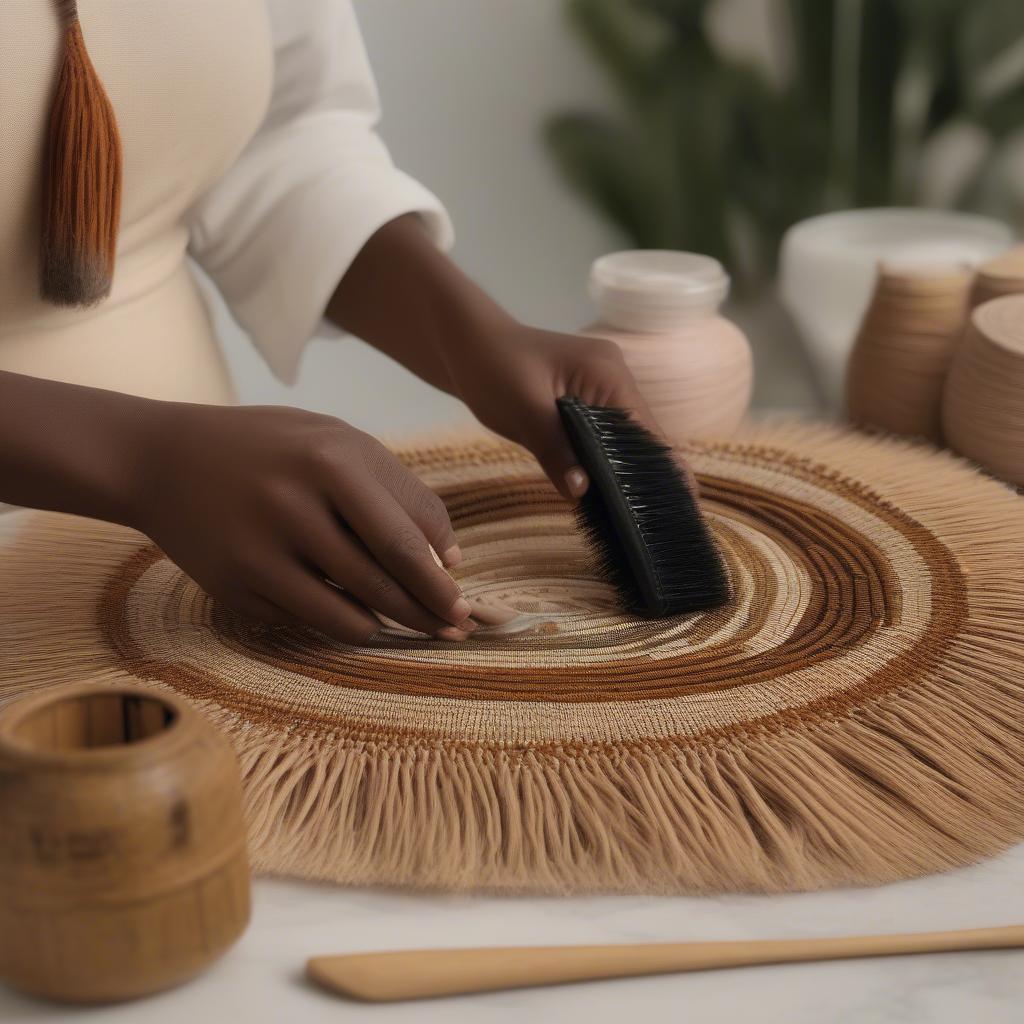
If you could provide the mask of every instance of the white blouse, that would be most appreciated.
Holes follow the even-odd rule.
[[[379,99],[351,3],[346,0],[268,0],[274,47],[273,87],[265,120],[236,162],[189,211],[190,251],[216,282],[234,312],[281,380],[293,380],[301,351],[317,327],[330,296],[352,260],[377,229],[400,214],[419,211],[437,243],[447,248],[453,241],[451,225],[443,207],[429,191],[394,166],[375,127],[380,114]]]
[[[160,397],[204,401],[230,400],[230,387],[209,319],[187,263],[187,255],[203,266],[278,378],[292,382],[304,347],[320,323],[329,296],[362,246],[380,226],[402,213],[419,212],[438,245],[450,245],[453,231],[442,206],[431,193],[395,167],[375,129],[379,114],[378,96],[350,1],[341,0],[79,0],[85,40],[118,116],[125,159],[124,195],[115,279],[110,299],[91,310],[56,309],[38,299],[38,229],[42,148],[61,39],[52,4],[38,0],[4,0],[0,7],[0,194],[0,368]]]

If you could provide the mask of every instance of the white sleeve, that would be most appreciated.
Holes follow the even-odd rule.
[[[418,211],[438,246],[451,246],[452,226],[441,204],[429,191],[395,167],[374,128],[379,116],[378,94],[350,0],[267,0],[274,40],[274,82],[269,108],[261,128],[226,174],[200,198],[189,213],[190,253],[217,284],[239,323],[245,328],[275,374],[288,384],[294,381],[302,351],[317,330],[330,296],[358,252],[379,227],[401,214]]]

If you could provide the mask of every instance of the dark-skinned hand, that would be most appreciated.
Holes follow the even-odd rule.
[[[452,577],[433,560],[431,547],[450,568],[461,557],[446,509],[439,497],[374,438],[332,417],[284,407],[233,408],[163,403],[146,444],[148,471],[140,476],[133,505],[137,510],[135,525],[146,533],[211,596],[238,611],[268,622],[301,621],[336,639],[355,644],[367,641],[382,625],[369,608],[413,630],[448,639],[462,639],[471,630],[470,607]]]
[[[588,404],[625,408],[657,437],[662,433],[639,391],[616,343],[604,339],[567,335],[533,328],[511,321],[492,329],[486,342],[468,348],[458,360],[452,360],[448,368],[451,391],[463,400],[485,426],[528,449],[537,459],[545,473],[563,496],[572,501],[584,494],[589,484],[563,427],[556,404],[556,398],[572,394]]]
[[[448,516],[440,499],[375,439],[335,418],[283,407],[232,408],[159,402],[0,371],[0,500],[120,522],[144,531],[209,594],[237,611],[270,622],[303,622],[342,642],[363,643],[379,629],[378,614],[416,631],[451,640],[465,639],[477,620],[500,622],[510,610],[472,608],[431,550],[450,568],[461,558]],[[528,328],[511,317],[430,242],[418,218],[409,214],[384,225],[363,248],[329,300],[328,315],[428,381],[462,399],[486,426],[532,450],[556,487],[572,500],[588,486],[560,422],[554,400],[565,394],[627,409],[657,435],[659,431],[614,343]]]
[[[522,324],[501,307],[431,243],[417,215],[404,215],[384,225],[367,243],[339,285],[328,307],[328,314],[337,324],[370,342],[436,386],[461,399],[484,425],[531,450],[559,492],[571,501],[586,491],[587,480],[575,457],[555,404],[557,398],[571,394],[590,404],[616,406],[626,410],[657,437],[664,436],[637,387],[618,346],[610,340],[541,330]]]

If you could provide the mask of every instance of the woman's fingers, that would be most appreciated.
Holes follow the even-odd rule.
[[[363,542],[379,563],[428,609],[452,625],[463,627],[471,612],[470,606],[456,583],[447,572],[436,564],[431,554],[431,547],[423,533],[406,511],[389,492],[381,490],[375,502],[376,509],[360,508],[357,513],[362,522],[350,521]]]
[[[636,383],[617,346],[613,342],[601,347],[601,356],[581,368],[571,382],[575,389],[571,392],[588,404],[620,408],[630,412],[635,420],[657,437],[664,438],[664,434]]]
[[[276,604],[236,580],[233,585],[220,589],[211,595],[218,603],[222,603],[237,614],[273,625],[284,625],[294,621],[292,617]]]
[[[519,613],[516,609],[490,598],[478,598],[471,600],[473,619],[485,626],[499,626],[507,623],[518,617]]]
[[[588,393],[576,395],[590,404],[611,406],[627,410],[639,424],[643,426],[655,437],[672,447],[676,463],[687,480],[691,490],[695,495],[699,494],[699,486],[692,471],[677,448],[671,444],[639,389],[636,382],[624,361],[612,360],[600,365],[592,375],[582,374],[581,390]]]
[[[348,644],[359,645],[366,643],[379,631],[381,624],[368,610],[297,562],[282,561],[268,568],[263,586],[264,600],[277,606],[289,615],[334,639]]]
[[[320,480],[336,514],[366,548],[370,556],[398,585],[428,611],[451,625],[463,627],[472,610],[454,580],[434,559],[431,549],[443,551],[449,559],[457,559],[458,549],[447,513],[437,497],[376,440],[363,434],[356,444],[329,450],[329,457],[318,461],[324,472]],[[430,534],[430,540],[418,522],[423,522]],[[401,494],[408,510],[396,496]]]
[[[406,468],[385,449],[386,457],[369,466],[378,481],[387,489],[417,527],[440,558],[445,567],[452,568],[460,562],[462,557],[446,506],[439,496],[413,473]]]
[[[581,466],[563,425],[560,414],[554,401],[550,400],[540,405],[531,419],[530,430],[525,442],[554,486],[567,501],[574,502],[584,495],[589,485],[589,479]]]
[[[344,492],[335,496],[336,511],[364,545],[379,565],[430,612],[452,625],[462,627],[472,611],[457,584],[445,570],[436,564],[431,554],[431,546],[422,530],[389,490],[369,474],[365,478],[354,480],[350,477]]]
[[[232,607],[238,612],[244,615],[271,625],[283,625],[292,623],[294,619],[279,606],[259,594],[250,591],[237,601],[232,603]]]
[[[453,628],[448,621],[434,614],[415,598],[371,556],[362,542],[347,530],[333,517],[326,513],[320,520],[304,525],[304,554],[324,575],[367,607],[401,625],[429,635],[438,635]],[[446,633],[444,638],[451,639],[452,635]]]
[[[578,398],[590,406],[623,408],[657,437],[664,436],[624,362],[619,349],[613,342],[591,341],[592,355],[579,361],[565,381],[564,393]],[[559,492],[570,501],[579,499],[587,490],[590,482],[571,444],[554,401],[545,396],[538,398],[528,437],[528,445]]]

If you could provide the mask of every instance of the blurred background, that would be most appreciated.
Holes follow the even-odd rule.
[[[828,210],[898,205],[976,210],[1017,226],[1024,203],[1024,10],[1024,0],[486,0],[355,0],[385,110],[381,130],[397,163],[439,194],[454,218],[457,261],[522,320],[570,331],[594,319],[584,284],[591,261],[602,253],[632,246],[706,251],[722,260],[734,278],[729,313],[750,335],[756,366],[755,408],[829,412],[830,397],[777,298],[775,279],[780,240],[791,223]],[[243,401],[293,404],[326,411],[385,437],[470,420],[467,410],[354,339],[319,339],[307,353],[296,388],[280,386],[225,317],[222,334]]]

